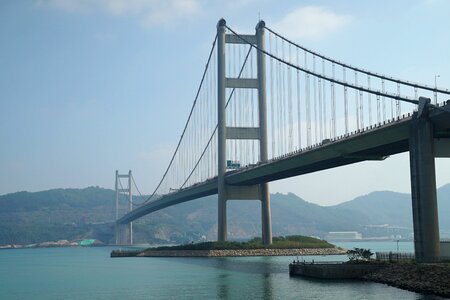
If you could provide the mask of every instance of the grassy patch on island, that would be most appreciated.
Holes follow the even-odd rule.
[[[315,248],[333,248],[334,245],[322,240],[310,237],[295,235],[296,236],[276,237],[273,238],[273,243],[268,246],[263,246],[261,238],[254,238],[246,242],[241,242],[227,241],[223,242],[219,241],[211,242],[205,242],[193,244],[189,244],[174,246],[165,246],[146,249],[149,250],[237,250],[260,249],[292,249]]]

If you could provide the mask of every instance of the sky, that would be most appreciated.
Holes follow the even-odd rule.
[[[175,148],[193,101],[216,30],[217,21],[223,17],[229,26],[245,33],[252,33],[260,17],[271,27],[300,44],[335,59],[376,72],[433,85],[436,74],[438,86],[450,88],[450,60],[448,54],[450,47],[450,0],[347,1],[312,1],[232,0],[228,1],[180,0],[0,0],[0,194],[22,191],[36,191],[58,188],[97,186],[113,189],[115,169],[125,174],[130,168],[142,193],[151,193],[159,180]],[[272,192],[294,193],[308,201],[322,205],[333,205],[379,189],[410,193],[409,157],[407,153],[391,157],[382,162],[366,162],[273,182],[270,186]],[[436,162],[437,186],[450,183],[450,159],[438,158]]]

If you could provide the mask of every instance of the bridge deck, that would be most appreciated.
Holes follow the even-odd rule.
[[[246,185],[255,184],[277,180],[368,160],[379,160],[391,155],[407,151],[409,146],[409,128],[413,116],[407,116],[401,119],[391,121],[387,123],[329,141],[308,149],[288,154],[271,160],[265,163],[261,163],[234,171],[228,172],[225,179],[228,185]],[[202,183],[165,195],[158,199],[144,205],[123,216],[116,222],[123,225],[152,212],[177,204],[217,193],[217,177]],[[450,119],[447,113],[437,110],[430,111],[430,117],[435,127],[435,136],[441,138],[450,138]],[[450,104],[446,104],[445,108],[450,109]]]

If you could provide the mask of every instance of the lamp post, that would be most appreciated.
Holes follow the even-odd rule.
[[[397,262],[399,259],[399,239],[396,240],[397,244]]]
[[[441,77],[439,76],[441,75],[436,75],[434,76],[435,84],[435,89],[437,89],[437,78]],[[437,93],[435,90],[434,95],[435,104],[437,104]]]

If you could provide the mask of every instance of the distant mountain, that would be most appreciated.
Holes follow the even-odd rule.
[[[363,215],[365,220],[364,224],[388,224],[396,226],[412,228],[412,210],[411,195],[407,194],[385,191],[373,192],[367,195],[361,196],[349,201],[333,206],[333,208],[350,210],[358,214]],[[440,229],[442,233],[450,234],[450,184],[440,187],[437,191]]]
[[[96,238],[106,242],[112,242],[114,238],[115,200],[114,191],[97,187],[91,187],[83,189],[58,189],[33,193],[21,192],[0,196],[0,244],[18,243],[23,244],[62,239]],[[368,194],[338,205],[324,207],[308,202],[293,194],[271,194],[272,222],[274,235],[284,235],[299,234],[323,237],[330,231],[360,231],[365,236],[410,235],[412,231],[412,212],[410,195],[385,191]],[[134,237],[136,242],[165,243],[169,242],[178,243],[204,238],[215,239],[217,228],[217,196],[211,196],[173,206],[151,214],[138,220],[134,225]],[[260,235],[261,227],[259,201],[228,201],[228,230],[230,239],[245,239]],[[450,236],[450,183],[438,189],[441,234]],[[128,206],[126,200],[122,199],[121,207]],[[142,202],[141,198],[135,197],[134,202]]]
[[[376,191],[363,196],[360,196],[350,201],[333,206],[335,209],[344,209],[352,211],[359,215],[363,215],[363,225],[372,224],[394,224],[398,226],[408,227],[412,228],[412,212],[411,195],[407,194],[387,191]]]

